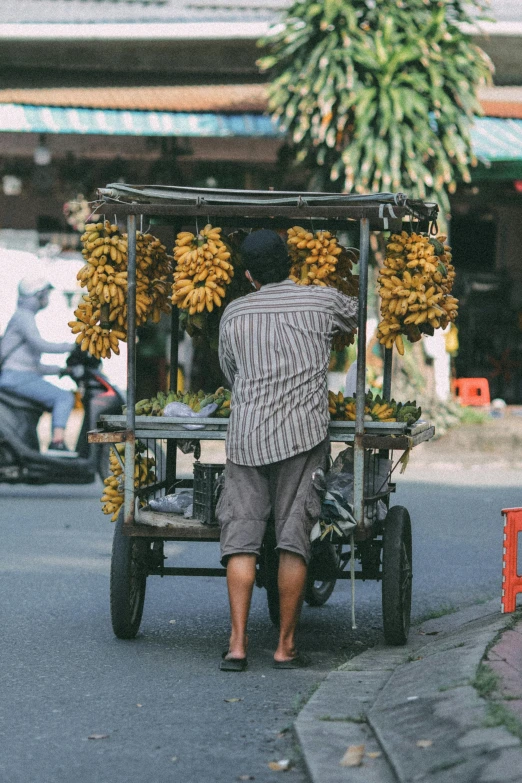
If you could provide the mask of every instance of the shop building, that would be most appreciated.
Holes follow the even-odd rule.
[[[55,241],[73,246],[78,237],[64,218],[63,205],[81,194],[92,199],[96,186],[117,180],[249,188],[306,187],[285,167],[283,139],[264,112],[266,105],[265,81],[256,68],[257,41],[291,2],[284,0],[21,0],[4,9],[0,26],[0,244]],[[459,376],[488,376],[494,396],[522,403],[522,267],[519,261],[522,233],[522,6],[518,0],[491,0],[496,23],[484,23],[472,33],[496,64],[495,86],[480,92],[485,116],[477,120],[474,130],[474,149],[479,162],[470,185],[460,185],[452,201],[451,239],[458,265],[461,298],[460,351],[455,364]]]

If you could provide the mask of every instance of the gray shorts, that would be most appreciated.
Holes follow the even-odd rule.
[[[327,439],[310,450],[281,461],[264,466],[242,466],[226,460],[224,487],[217,505],[216,514],[221,530],[220,541],[222,561],[225,565],[228,557],[235,554],[254,554],[259,556],[267,522],[270,516],[274,517],[277,548],[301,555],[308,565],[310,557],[310,531],[320,515],[320,499],[312,483],[312,474],[317,467],[328,468],[330,444]]]

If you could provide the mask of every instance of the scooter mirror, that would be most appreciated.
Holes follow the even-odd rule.
[[[68,368],[66,372],[76,381],[82,379],[85,374],[85,367],[79,364],[77,365],[72,365]]]

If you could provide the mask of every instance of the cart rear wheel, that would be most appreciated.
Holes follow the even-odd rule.
[[[323,545],[318,556],[312,555],[305,591],[304,600],[311,606],[316,607],[324,605],[332,594],[336,584],[336,577],[328,578],[329,576],[337,573],[340,563],[340,558],[342,550],[342,545],[329,544]]]
[[[110,604],[112,627],[116,636],[121,639],[130,639],[135,637],[139,629],[142,617],[146,586],[146,564],[149,547],[149,542],[145,539],[139,539],[124,535],[122,531],[123,521],[123,509],[116,523],[113,540],[110,583]]]
[[[384,523],[383,544],[382,602],[384,635],[387,643],[393,645],[404,645],[407,641],[410,624],[412,585],[412,546],[410,517],[408,512],[404,507],[396,506],[389,509]]]

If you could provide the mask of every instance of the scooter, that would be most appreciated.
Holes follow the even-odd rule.
[[[66,367],[60,375],[67,375],[73,379],[81,393],[84,410],[84,418],[75,449],[78,457],[64,457],[50,456],[40,451],[37,429],[38,422],[45,407],[0,388],[0,483],[56,484],[87,484],[95,481],[97,472],[103,480],[109,473],[109,445],[88,444],[87,432],[96,428],[98,417],[103,414],[121,414],[124,398],[99,369],[101,362],[83,351],[77,346],[67,359]]]

